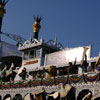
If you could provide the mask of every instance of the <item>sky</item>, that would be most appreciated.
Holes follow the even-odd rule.
[[[45,40],[50,40],[50,39],[54,40],[55,36],[57,36],[57,41],[61,43],[64,47],[65,48],[70,47],[68,48],[72,48],[82,46],[92,45],[92,56],[98,56],[98,54],[100,51],[100,0],[9,0],[9,1],[5,8],[6,10],[6,14],[4,15],[2,28],[2,32],[19,35],[27,40],[29,40],[31,33],[33,36],[33,30],[32,25],[34,24],[34,20],[33,16],[35,15],[37,16],[38,15],[43,17],[43,19],[41,22],[41,29],[39,35],[39,40],[41,37]],[[5,41],[15,44],[15,42],[10,39],[9,39],[2,35],[2,40]]]

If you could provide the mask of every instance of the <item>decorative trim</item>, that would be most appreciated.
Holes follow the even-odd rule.
[[[38,63],[38,60],[33,61],[27,62],[23,65],[28,65]]]

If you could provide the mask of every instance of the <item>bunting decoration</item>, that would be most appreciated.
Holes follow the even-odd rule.
[[[19,82],[12,82],[11,84],[11,88],[19,88]]]
[[[41,84],[41,80],[32,80],[31,83],[32,88],[33,87],[42,85]]]
[[[49,78],[42,80],[42,85],[45,86],[52,86],[54,83],[54,79],[52,78]]]
[[[88,82],[92,82],[96,81],[96,82],[100,80],[100,73],[97,74],[93,76],[88,76],[83,74],[84,80],[84,81]]]
[[[10,89],[10,82],[3,82],[1,88],[4,89]]]
[[[19,82],[19,86],[20,88],[25,87],[30,87],[30,81],[21,81],[23,82]]]
[[[91,76],[87,74],[88,75],[84,74],[79,76],[75,75],[77,76],[73,75],[75,76],[67,76],[52,78],[43,79],[33,80],[27,81],[23,81],[17,82],[19,81],[13,82],[1,82],[0,84],[0,88],[4,89],[13,88],[22,88],[29,87],[42,86],[46,86],[59,85],[60,83],[65,84],[72,84],[81,83],[82,81],[87,82],[96,82],[100,81],[100,73],[95,74],[93,77],[93,75]]]
[[[68,83],[68,77],[63,77],[65,76],[61,77],[57,77],[56,79],[56,83],[57,85],[61,83],[65,84]]]
[[[77,76],[75,77],[76,76],[72,77],[73,76],[69,77],[69,81],[71,84],[74,83],[81,83],[79,82],[83,79],[83,75],[82,75],[78,77]]]

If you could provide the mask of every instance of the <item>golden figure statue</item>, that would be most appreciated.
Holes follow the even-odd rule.
[[[0,4],[0,17],[3,17],[6,12],[6,10],[5,10],[3,5]]]
[[[38,39],[38,34],[41,28],[40,22],[42,19],[42,17],[40,17],[36,16],[38,17],[34,16],[35,24],[33,24],[33,28],[34,36],[35,39]]]
[[[1,33],[2,21],[3,17],[6,12],[6,10],[4,8],[8,1],[9,0],[0,0],[0,31]]]
[[[57,75],[57,71],[56,66],[53,66],[53,65],[49,67],[47,71],[46,78],[48,78],[53,77]]]

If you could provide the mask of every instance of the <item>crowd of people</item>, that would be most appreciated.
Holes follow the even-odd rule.
[[[87,61],[87,57],[85,53],[84,56],[82,59],[82,60],[80,64],[77,64],[77,59],[76,57],[74,63],[70,62],[69,62],[68,66],[64,66],[57,68],[59,67],[52,65],[51,67],[50,65],[48,69],[42,68],[44,69],[40,70],[38,69],[36,72],[35,70],[28,73],[26,69],[27,68],[23,68],[22,72],[19,74],[19,77],[21,77],[21,80],[25,80],[29,78],[30,75],[32,79],[41,78],[47,78],[59,76],[66,75],[78,74],[82,75],[84,73],[98,71],[100,71],[100,54],[98,57],[97,61],[92,63],[95,63],[91,65],[93,66],[89,66],[89,63]],[[5,65],[1,71],[0,74],[0,79],[3,81],[10,81],[10,80],[14,81],[14,79],[17,73],[13,70],[14,65],[12,63],[8,70],[7,71],[7,66]]]

